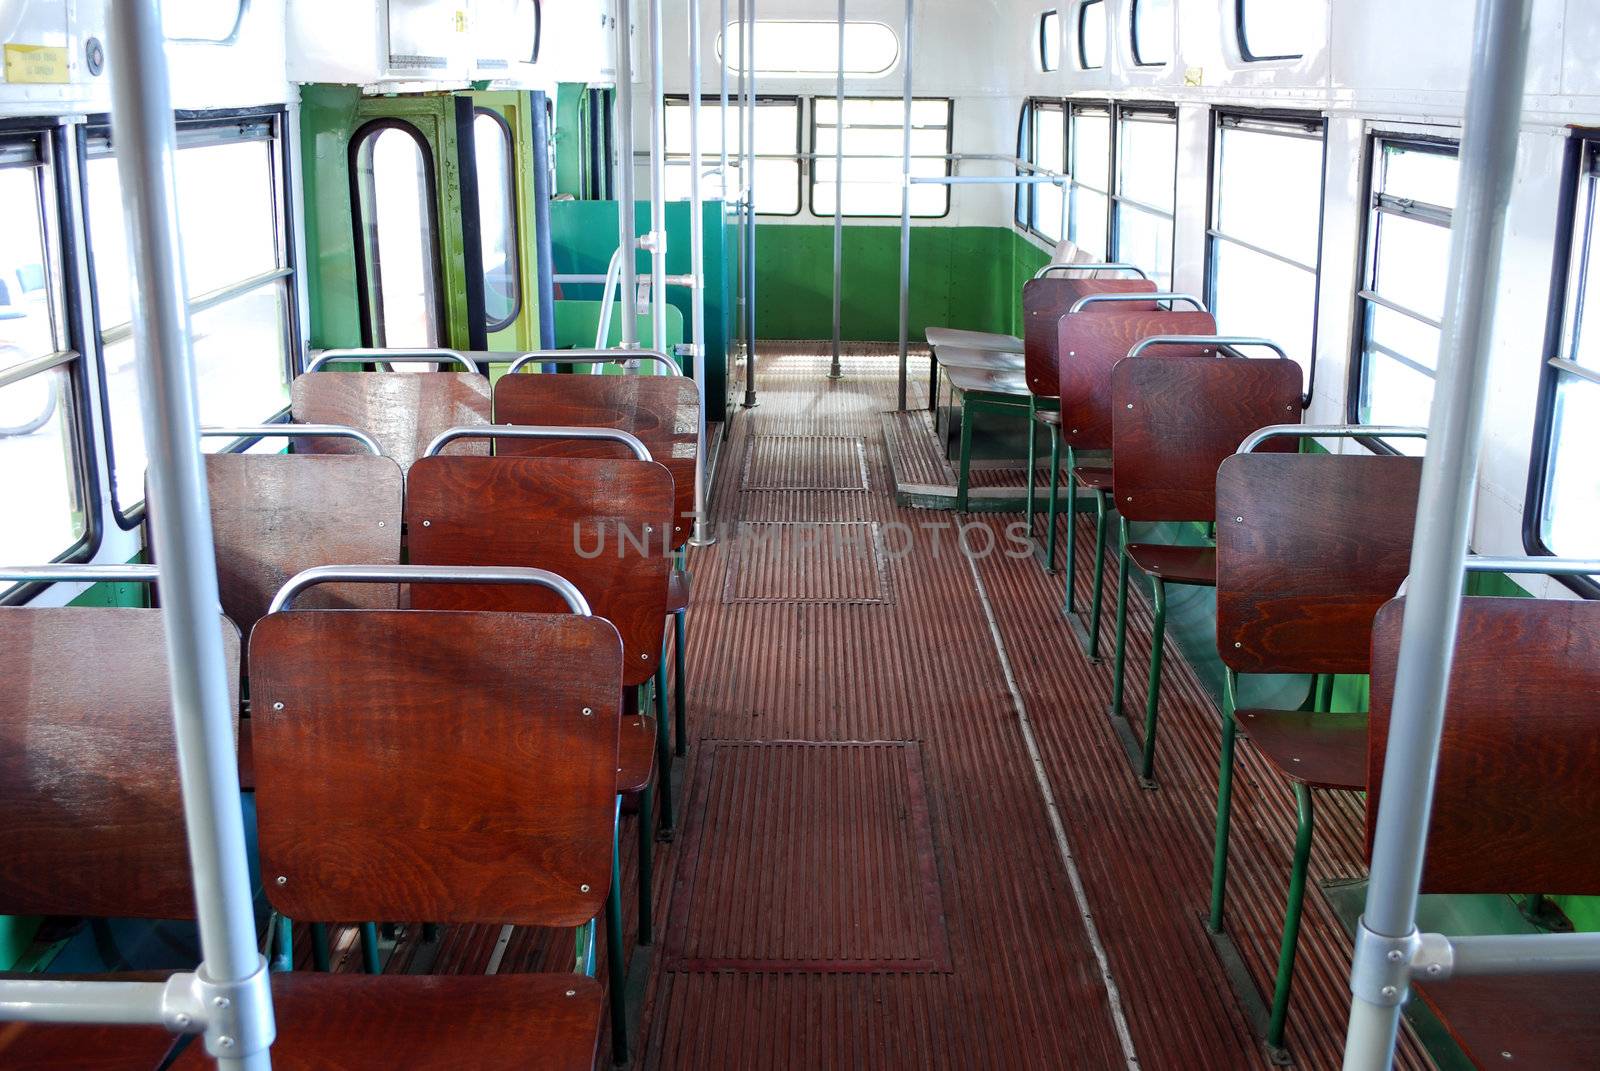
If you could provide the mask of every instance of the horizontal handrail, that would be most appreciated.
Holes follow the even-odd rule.
[[[570,349],[562,350],[522,351],[511,363],[507,374],[516,373],[529,364],[542,363],[561,365],[590,364],[622,364],[634,360],[649,360],[667,367],[671,375],[682,375],[681,367],[668,355],[660,351],[637,349]]]
[[[114,582],[155,583],[160,580],[159,568],[153,565],[76,564],[57,563],[45,565],[0,566],[0,581],[23,583]]]
[[[375,456],[382,456],[381,446],[370,435],[358,429],[344,425],[322,424],[268,424],[262,425],[218,426],[201,427],[200,437],[253,438],[291,438],[309,436],[328,438],[345,438],[360,442]]]
[[[1068,263],[1064,264],[1054,263],[1046,265],[1034,274],[1033,279],[1037,280],[1045,278],[1050,274],[1059,271],[1110,271],[1115,270],[1132,272],[1144,279],[1148,279],[1148,275],[1139,267],[1131,263],[1111,262],[1098,262],[1094,263]]]
[[[1129,351],[1130,358],[1140,355],[1145,349],[1160,345],[1213,345],[1236,356],[1244,356],[1232,348],[1242,346],[1257,346],[1273,350],[1282,359],[1290,359],[1283,347],[1273,341],[1263,338],[1244,336],[1173,335],[1156,335],[1142,340]]]
[[[471,438],[496,439],[561,439],[617,442],[628,446],[638,460],[653,461],[653,456],[644,443],[634,435],[620,429],[578,426],[571,427],[551,426],[469,425],[450,428],[436,436],[427,446],[422,457],[436,456],[444,446],[456,440]]]
[[[170,981],[120,981],[35,978],[11,978],[0,980],[0,1021],[159,1026],[186,1033],[204,1032],[206,1008],[182,998],[195,977],[194,973],[172,975]]]
[[[1468,555],[1463,566],[1468,573],[1538,574],[1556,576],[1600,575],[1600,559],[1575,559],[1550,556],[1511,557]]]
[[[1413,426],[1364,425],[1320,425],[1286,424],[1269,426],[1257,430],[1245,439],[1237,452],[1241,454],[1252,453],[1257,446],[1270,439],[1285,437],[1308,438],[1427,438],[1428,428]]]
[[[1427,933],[1415,935],[1410,973],[1426,980],[1441,980],[1455,976],[1524,974],[1529,973],[1584,973],[1600,971],[1600,933],[1546,933],[1458,936]]]
[[[320,370],[323,365],[335,361],[349,361],[354,360],[387,364],[404,363],[438,363],[442,361],[452,361],[460,365],[469,373],[476,373],[479,369],[459,351],[444,349],[395,349],[373,348],[348,348],[321,351],[304,367],[304,373],[308,374]]]
[[[1069,315],[1080,312],[1091,304],[1113,302],[1119,302],[1186,301],[1194,305],[1197,310],[1203,312],[1209,311],[1198,297],[1185,293],[1163,292],[1152,293],[1130,293],[1092,294],[1079,299],[1069,308]]]
[[[545,569],[517,567],[395,565],[318,566],[303,571],[288,580],[273,598],[267,613],[276,613],[289,609],[297,596],[310,587],[330,583],[373,583],[377,584],[456,583],[541,586],[561,596],[574,615],[591,616],[592,611],[586,599],[576,586],[560,575]]]

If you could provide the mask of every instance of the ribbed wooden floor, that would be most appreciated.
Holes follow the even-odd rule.
[[[859,347],[833,383],[821,348],[768,344],[760,355],[760,407],[734,417],[713,492],[721,543],[693,553],[694,599],[690,617],[690,754],[678,767],[680,831],[657,855],[658,931],[644,996],[640,1065],[652,1068],[973,1067],[1233,1069],[1270,1066],[1247,1027],[1204,930],[1215,791],[1218,713],[1186,664],[1169,648],[1163,696],[1160,790],[1139,789],[1107,718],[1110,667],[1086,664],[1059,616],[1060,584],[1005,540],[1013,515],[959,515],[896,508],[890,488],[880,414],[894,405],[894,362],[887,347]],[[1263,990],[1275,959],[1293,832],[1292,798],[1243,744],[1236,791],[1230,924]],[[1317,889],[1310,892],[1288,1042],[1300,1068],[1336,1068],[1344,1029],[1348,941]],[[1320,796],[1313,873],[1317,881],[1360,874],[1360,800]],[[493,953],[497,932],[451,929],[430,952],[435,970],[482,971]],[[569,938],[518,931],[504,953],[502,972],[566,966]],[[1139,602],[1132,613],[1128,694],[1141,697],[1148,658],[1148,609]],[[405,970],[418,954],[414,938],[403,942],[387,969]],[[1408,1036],[1398,1066],[1429,1066]],[[912,406],[921,405],[926,366],[912,367]]]

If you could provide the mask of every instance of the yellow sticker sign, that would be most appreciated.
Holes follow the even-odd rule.
[[[6,83],[19,84],[66,84],[69,80],[68,55],[66,47],[17,44],[5,44],[4,49],[4,75]]]

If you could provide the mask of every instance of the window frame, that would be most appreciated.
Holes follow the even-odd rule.
[[[937,102],[946,105],[944,164],[946,177],[953,175],[954,161],[950,158],[954,151],[953,139],[955,98],[942,96],[915,96],[912,102]],[[820,100],[834,101],[834,96],[821,97],[814,95],[809,98],[810,127],[809,158],[813,164],[819,158],[817,137],[818,127],[816,103]],[[808,195],[805,201],[805,207],[812,217],[832,219],[834,212],[819,213],[816,206],[817,167],[802,169],[807,172]],[[944,209],[939,215],[919,215],[913,212],[910,219],[939,220],[948,218],[953,210],[952,186],[944,185],[945,196]],[[902,213],[855,213],[843,211],[840,216],[845,219],[899,219]],[[900,96],[847,95],[844,99],[846,105],[853,101],[902,101]],[[913,154],[912,159],[927,158],[927,154]],[[847,152],[843,158],[847,161],[854,157]]]
[[[871,80],[888,78],[899,68],[905,57],[906,46],[900,31],[885,20],[870,18],[846,18],[846,37],[851,26],[875,25],[887,31],[895,44],[895,53],[891,61],[883,69],[869,71],[845,70],[846,77],[856,79]],[[838,20],[831,18],[797,17],[755,18],[755,28],[747,31],[752,42],[761,25],[815,25],[835,27]],[[837,70],[836,66],[811,71],[755,70],[752,77],[796,80],[813,80],[821,78],[832,78]],[[725,62],[725,43],[730,37],[729,31],[734,30],[733,38],[738,39],[738,29],[743,25],[737,20],[725,22],[716,35],[713,45],[713,51],[719,64]],[[739,63],[727,65],[731,76],[752,74],[743,68],[743,51]],[[758,53],[758,62],[765,53]]]
[[[807,185],[804,140],[806,125],[806,97],[794,94],[763,94],[756,97],[754,106],[758,114],[762,105],[793,105],[795,109],[795,149],[793,154],[757,154],[756,160],[793,160],[796,164],[796,210],[785,213],[756,211],[755,216],[776,219],[800,217],[807,209],[806,195]],[[690,99],[687,93],[665,94],[664,109],[676,106],[687,106]],[[688,166],[690,153],[666,151],[663,158],[663,164],[678,163]],[[701,94],[702,107],[720,105],[720,94]],[[729,159],[731,168],[742,168],[742,156],[730,145]],[[739,105],[734,96],[729,96],[730,111],[737,114]],[[666,125],[663,115],[663,130]]]
[[[1105,70],[1110,52],[1110,22],[1105,0],[1079,0],[1076,23],[1077,53],[1078,66],[1081,71]],[[1089,65],[1086,48],[1086,39],[1084,31],[1089,11],[1098,5],[1104,25],[1104,51],[1101,63],[1094,65]]]
[[[1300,60],[1306,56],[1304,52],[1289,54],[1257,55],[1252,52],[1249,46],[1245,8],[1249,0],[1234,0],[1234,23],[1235,39],[1241,59],[1246,63],[1285,62]]]
[[[508,120],[496,110],[479,105],[473,105],[473,124],[481,117],[492,119],[503,136],[507,163],[506,189],[509,205],[508,216],[511,226],[508,242],[510,257],[510,276],[515,282],[514,300],[507,316],[498,321],[488,319],[486,290],[484,330],[490,334],[511,328],[522,314],[524,303],[522,271],[521,224],[521,205],[518,193],[518,169],[516,138]],[[477,237],[481,247],[483,233],[481,203],[482,175],[477,175],[479,194]],[[483,284],[487,285],[487,267],[479,263],[483,276]],[[476,132],[474,132],[474,169],[476,172]],[[535,161],[533,166],[540,166],[540,162]]]
[[[84,534],[53,558],[50,563],[84,563],[92,560],[102,544],[105,521],[100,490],[101,479],[88,380],[92,358],[85,343],[89,336],[79,272],[80,237],[73,224],[72,176],[67,165],[69,149],[66,127],[49,118],[31,117],[0,119],[0,143],[33,142],[44,168],[54,204],[44,204],[47,242],[54,237],[59,265],[61,324],[65,348],[30,362],[26,374],[0,376],[13,383],[64,368],[70,393],[70,443],[73,475],[84,511]],[[0,587],[0,607],[26,603],[48,587],[48,583],[26,583]]]
[[[1324,250],[1327,198],[1327,118],[1324,114],[1286,110],[1230,109],[1213,109],[1208,155],[1204,299],[1208,309],[1216,309],[1218,244],[1226,242],[1301,270],[1310,270],[1313,280],[1311,347],[1304,391],[1302,395],[1302,409],[1308,409],[1315,393],[1321,309],[1321,272]],[[1321,144],[1321,165],[1318,187],[1318,221],[1315,265],[1309,267],[1289,257],[1227,235],[1218,229],[1217,207],[1221,190],[1219,160],[1222,130],[1230,122],[1262,128],[1276,128],[1276,135],[1313,138]]]
[[[1145,214],[1166,219],[1172,229],[1168,263],[1175,267],[1176,235],[1178,109],[1176,104],[1113,101],[1111,108],[1111,158],[1109,176],[1108,206],[1107,257],[1113,261],[1122,260],[1119,254],[1120,236],[1119,204],[1124,203]],[[1170,212],[1123,195],[1120,190],[1122,184],[1121,167],[1123,152],[1121,131],[1124,115],[1163,115],[1170,118],[1174,137],[1173,208]]]
[[[274,231],[280,266],[272,272],[243,281],[255,284],[245,291],[230,286],[219,292],[229,299],[278,282],[284,284],[286,291],[283,312],[287,366],[284,370],[287,383],[291,383],[304,365],[304,350],[297,286],[301,274],[293,223],[295,208],[287,105],[275,106],[209,110],[178,110],[175,115],[178,138],[176,151],[183,151],[185,137],[201,137],[203,131],[260,123],[270,125],[271,188],[275,196]],[[109,114],[101,113],[77,128],[78,198],[83,208],[84,260],[87,272],[90,316],[85,337],[93,343],[94,363],[99,382],[100,414],[105,434],[104,451],[113,520],[123,531],[137,530],[145,521],[144,499],[124,509],[116,492],[115,437],[111,430],[111,414],[104,352],[106,344],[97,283],[92,224],[89,217],[88,162],[99,150],[91,150],[90,142],[104,140],[114,150]],[[214,305],[216,294],[187,299],[191,314]],[[284,421],[290,409],[287,405],[263,420],[264,424]],[[227,453],[247,449],[251,440],[227,446]]]
[[[1109,261],[1115,248],[1115,205],[1111,190],[1116,184],[1117,146],[1117,102],[1109,99],[1068,99],[1067,104],[1067,127],[1066,144],[1068,183],[1069,191],[1083,189],[1106,198],[1105,226],[1106,246],[1103,256]],[[1079,113],[1105,116],[1108,126],[1107,145],[1107,188],[1103,190],[1081,182],[1077,178],[1076,154],[1077,150],[1073,119]],[[1073,234],[1077,203],[1076,198],[1069,196],[1067,218],[1064,223],[1065,238],[1077,243]]]
[[[1369,310],[1375,296],[1380,306],[1432,323],[1428,318],[1376,295],[1369,285],[1375,271],[1379,228],[1373,225],[1380,214],[1377,173],[1384,144],[1404,145],[1414,150],[1459,158],[1459,140],[1445,136],[1370,129],[1365,138],[1365,163],[1360,203],[1363,207],[1359,246],[1362,258],[1359,267],[1358,284],[1352,295],[1352,326],[1345,413],[1347,423],[1361,426],[1360,411],[1365,376]],[[1375,453],[1396,454],[1400,452],[1379,437],[1357,436],[1356,441]]]
[[[1558,356],[1567,355],[1576,336],[1572,329],[1583,319],[1583,291],[1588,271],[1600,271],[1600,265],[1589,261],[1589,230],[1600,229],[1600,199],[1600,178],[1600,128],[1573,128],[1565,146],[1556,225],[1556,236],[1544,345],[1540,352],[1540,372],[1522,528],[1524,551],[1532,556],[1555,556],[1556,552],[1545,542],[1542,519],[1548,501],[1556,444],[1554,437],[1554,409],[1563,377],[1578,375],[1554,363]],[[1564,586],[1586,599],[1600,598],[1600,584],[1591,576],[1556,576]],[[1588,214],[1580,227],[1580,210]]]
[[[1064,98],[1030,97],[1024,103],[1026,118],[1024,128],[1019,130],[1018,157],[1036,168],[1043,166],[1035,157],[1040,112],[1058,113],[1062,129],[1063,156],[1055,172],[1069,177],[1068,163],[1070,159],[1069,128],[1070,105]],[[1065,238],[1069,222],[1069,211],[1065,192],[1063,197],[1062,236],[1054,239],[1037,228],[1037,194],[1039,183],[1018,184],[1015,195],[1016,207],[1014,214],[1014,224],[1024,232],[1053,245]],[[1063,184],[1063,192],[1070,188]]]
[[[374,348],[374,312],[370,296],[372,266],[368,264],[361,212],[361,184],[358,162],[361,150],[366,141],[386,129],[395,129],[410,136],[420,151],[425,175],[433,258],[434,301],[437,312],[436,335],[441,345],[449,339],[442,248],[443,233],[440,225],[437,165],[432,148],[423,132],[404,118],[384,116],[364,122],[352,132],[347,147],[347,164],[350,200],[350,221],[353,230],[355,273],[362,347]]]
[[[1144,0],[1130,0],[1129,29],[1130,50],[1134,66],[1150,70],[1160,69],[1170,66],[1176,58],[1176,33],[1172,33],[1172,46],[1169,54],[1165,59],[1158,61],[1147,61],[1142,57],[1140,45],[1139,22],[1140,7]],[[1176,14],[1173,8],[1169,13],[1169,17]]]
[[[1051,73],[1059,71],[1061,63],[1062,27],[1060,8],[1050,8],[1041,12],[1036,24],[1037,44],[1037,55],[1040,72]],[[1056,20],[1056,55],[1054,64],[1050,64],[1048,39],[1046,35],[1046,27],[1052,17]]]

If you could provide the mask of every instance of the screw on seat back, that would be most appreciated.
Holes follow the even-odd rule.
[[[1253,453],[1232,456],[1223,462],[1217,474],[1217,644],[1223,663],[1245,673],[1368,673],[1373,618],[1408,576],[1421,463],[1419,458],[1383,455]]]
[[[369,919],[552,926],[580,926],[600,912],[610,884],[621,688],[621,646],[616,630],[600,617],[527,613],[290,610],[260,621],[250,642],[260,846],[265,887],[274,906],[290,917],[321,920]]]
[[[675,491],[672,547],[682,547],[691,535],[698,447],[699,408],[698,393],[693,381],[681,376],[647,376],[518,374],[503,376],[494,388],[495,422],[509,425],[613,428],[631,433],[645,444],[654,460],[666,467],[674,479]],[[508,439],[495,441],[496,456],[581,457],[633,458],[625,444],[594,441]]]
[[[489,423],[492,415],[488,378],[478,374],[435,372],[317,372],[297,376],[291,388],[291,414],[296,423],[342,424],[364,431],[378,442],[385,456],[393,458],[405,473],[436,435],[453,427]],[[350,440],[320,437],[300,437],[294,441],[295,453],[338,454],[362,452],[359,444]],[[482,440],[465,440],[450,444],[445,453],[468,455],[488,455],[490,446]]]
[[[1214,335],[1217,329],[1212,314],[1196,311],[1129,312],[1112,305],[1112,311],[1094,312],[1093,306],[1081,313],[1061,317],[1058,334],[1059,373],[1058,380],[1061,403],[1063,441],[1081,450],[1108,449],[1112,446],[1111,371],[1140,340],[1158,335]],[[1182,355],[1211,356],[1215,348],[1172,346],[1157,350],[1157,359]]]
[[[179,779],[162,610],[126,608],[13,608],[0,608],[0,814],[0,913],[182,919],[194,918],[194,899]],[[218,615],[233,709],[237,711],[240,646],[238,629]]]
[[[1059,389],[1059,322],[1079,299],[1095,294],[1157,292],[1156,283],[1146,279],[1109,279],[1047,277],[1028,280],[1023,289],[1025,375],[1029,390],[1038,396],[1055,397]],[[1091,305],[1083,311],[1097,313],[1153,312],[1158,310],[1156,303],[1129,302]]]
[[[399,564],[404,480],[398,464],[390,458],[367,455],[270,454],[212,454],[205,461],[222,607],[247,636],[286,581],[303,570],[322,565]],[[299,603],[303,608],[398,608],[398,587],[360,583],[356,585],[322,585],[307,591]]]
[[[1600,854],[1594,844],[1600,826],[1600,748],[1600,602],[1476,597],[1464,599],[1451,674],[1421,889],[1425,893],[1523,893],[1600,894]],[[1378,613],[1372,635],[1372,677],[1368,772],[1368,853],[1378,812],[1405,600],[1393,599]]]
[[[1117,510],[1130,521],[1208,521],[1215,518],[1217,470],[1247,436],[1264,426],[1296,422],[1301,411],[1302,370],[1290,360],[1194,356],[1163,356],[1160,349],[1150,349],[1140,356],[1117,362],[1112,375],[1113,427],[1112,464]],[[1293,439],[1269,439],[1263,449],[1282,451],[1295,449]]]
[[[437,457],[420,459],[409,475],[406,509],[410,557],[412,564],[526,566],[548,569],[568,578],[584,594],[595,614],[616,624],[624,649],[623,685],[641,685],[658,667],[667,608],[670,561],[667,536],[674,504],[674,484],[668,469],[654,462],[584,458]],[[551,612],[565,605],[552,593],[530,587],[430,584],[411,588],[411,606],[420,609],[459,609]]]

